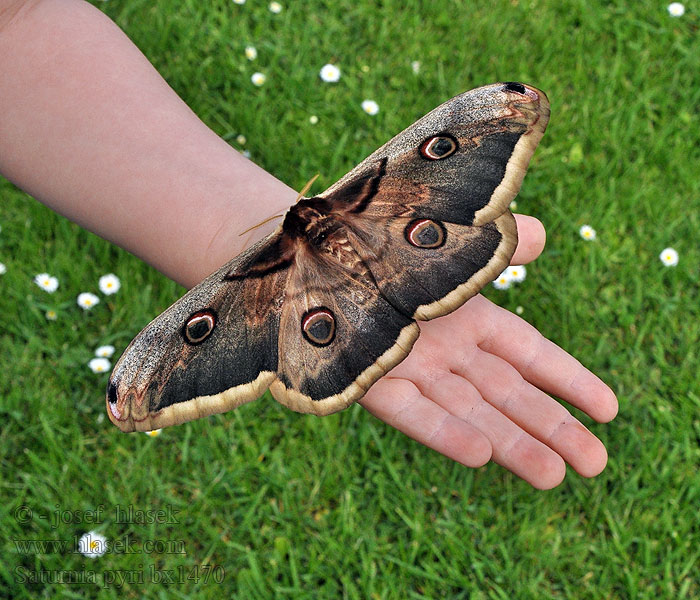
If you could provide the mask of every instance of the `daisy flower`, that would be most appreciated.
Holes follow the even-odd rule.
[[[278,2],[271,2],[269,5],[269,10],[274,14],[279,14],[282,10],[282,5]]]
[[[340,78],[341,73],[339,68],[332,64],[326,64],[321,68],[319,75],[321,79],[325,82],[337,82]]]
[[[525,280],[526,276],[526,270],[525,266],[518,265],[516,266],[511,266],[507,267],[506,271],[511,280],[515,282],[521,282]]]
[[[38,286],[44,290],[49,293],[55,292],[59,285],[57,278],[46,273],[42,273],[35,276],[34,281]]]
[[[46,311],[45,316],[47,320],[49,320],[53,321],[57,320],[57,311],[52,309],[50,309]]]
[[[150,437],[156,437],[160,435],[161,433],[161,429],[157,429],[155,430],[147,431],[143,432]]]
[[[594,241],[596,238],[596,231],[591,226],[587,225],[582,225],[579,230],[579,233],[582,238],[587,241]]]
[[[251,61],[256,59],[258,54],[256,48],[252,46],[247,46],[245,49],[245,56]]]
[[[7,270],[5,265],[4,263],[0,263],[0,275],[5,274]]]
[[[513,211],[517,210],[517,207],[518,205],[516,200],[514,200],[509,204],[509,208],[512,212]]]
[[[95,351],[95,356],[105,358],[109,358],[113,355],[115,351],[115,347],[111,345],[104,345],[99,347]]]
[[[103,373],[108,371],[111,366],[110,361],[106,358],[102,357],[98,357],[90,360],[88,364],[89,368],[95,373]]]
[[[667,8],[669,15],[673,17],[679,17],[683,16],[685,12],[685,8],[683,4],[679,2],[674,2],[669,4]]]
[[[679,261],[679,257],[678,252],[674,249],[669,247],[664,249],[660,254],[659,257],[661,261],[665,266],[669,267],[673,266],[677,266]]]
[[[503,290],[508,289],[512,282],[508,269],[506,269],[493,281],[493,285],[496,289]]]
[[[259,87],[263,85],[266,81],[266,77],[263,73],[257,72],[251,76],[251,80],[254,85]]]
[[[107,538],[104,536],[94,531],[91,531],[82,535],[78,543],[78,549],[81,554],[92,559],[99,557],[105,554],[107,550]]]
[[[84,292],[79,294],[77,298],[77,303],[82,309],[88,310],[100,302],[99,298],[94,294],[88,292]]]
[[[516,314],[521,315],[523,314],[524,310],[524,309],[521,305],[517,306],[515,310]]]
[[[242,5],[245,4],[246,0],[233,0],[234,3],[238,5]]]
[[[244,135],[240,134],[236,137],[236,142],[240,145],[245,145],[247,141],[247,139]]]
[[[365,112],[370,115],[376,115],[379,111],[379,107],[377,103],[373,100],[366,99],[362,102],[361,106],[364,111]]]
[[[115,293],[119,290],[121,285],[119,278],[115,275],[110,273],[99,278],[99,287],[102,293],[106,295],[110,295]]]
[[[418,74],[420,71],[421,65],[420,61],[414,60],[416,61],[412,61],[411,66],[412,70],[414,74]]]
[[[317,116],[315,115],[311,115],[309,118],[309,122],[313,125],[317,124],[319,120]]]

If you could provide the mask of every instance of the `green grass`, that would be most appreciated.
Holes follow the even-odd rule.
[[[620,396],[620,415],[608,426],[581,417],[608,446],[611,461],[601,476],[588,481],[570,471],[564,484],[548,492],[537,491],[496,465],[468,470],[402,436],[356,406],[323,420],[294,414],[266,398],[230,413],[164,431],[159,438],[122,434],[103,417],[106,375],[95,375],[85,366],[98,344],[113,343],[119,353],[140,328],[179,296],[181,289],[129,255],[60,218],[6,182],[0,182],[0,259],[8,268],[0,278],[0,540],[0,598],[359,598],[388,599],[699,598],[700,506],[699,268],[700,190],[700,81],[699,4],[689,1],[685,17],[671,19],[663,2],[585,1],[287,2],[280,16],[269,13],[266,2],[115,0],[95,3],[116,21],[202,119],[232,144],[243,133],[253,160],[297,189],[319,170],[318,190],[333,182],[372,150],[439,103],[466,89],[501,80],[523,80],[547,91],[552,104],[551,123],[518,199],[518,210],[539,217],[548,228],[548,247],[518,287],[486,293],[507,308],[524,307],[522,316],[608,381]],[[160,543],[153,552],[111,552],[93,561],[68,551],[21,551],[14,540],[44,539],[71,540],[91,528],[138,549],[151,539]],[[123,287],[86,315],[74,302],[79,291],[96,291],[99,275],[115,271]],[[62,571],[95,572],[96,584],[21,583],[19,574]],[[171,508],[178,523],[116,523],[115,506],[142,510]],[[49,296],[33,284],[32,276],[46,270],[60,279],[59,291]],[[343,70],[338,84],[323,84],[317,74],[323,64],[333,61]],[[657,256],[668,245],[679,250],[680,265],[665,269]],[[77,512],[100,508],[104,508],[98,525],[80,523]],[[586,244],[576,232],[586,222],[598,231],[598,241]],[[369,118],[359,107],[365,97],[378,101],[380,114]],[[56,510],[71,511],[66,525],[39,518]],[[251,86],[250,75],[258,69],[268,75],[263,88]],[[251,64],[242,53],[248,43],[257,46],[259,58]],[[165,569],[183,583],[154,585]],[[120,572],[131,584],[103,586]],[[22,504],[34,511],[31,520],[15,511]],[[45,320],[49,307],[59,311],[55,322]],[[166,542],[186,552],[169,555]],[[422,62],[418,76],[410,69],[413,60]]]

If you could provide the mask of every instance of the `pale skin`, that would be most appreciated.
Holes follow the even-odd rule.
[[[0,1],[0,173],[56,211],[126,249],[189,288],[277,225],[270,222],[241,237],[241,232],[288,207],[296,198],[296,192],[240,155],[198,119],[129,40],[106,16],[81,0]],[[375,416],[425,445],[466,466],[477,467],[493,460],[539,489],[553,488],[564,479],[567,464],[584,477],[593,477],[604,469],[608,457],[604,445],[549,393],[564,400],[599,422],[609,422],[617,413],[617,400],[610,388],[574,358],[541,335],[533,326],[478,295],[452,314],[421,324],[421,335],[409,357],[371,388],[360,403]],[[545,240],[544,228],[536,218],[517,215],[519,242],[512,264],[527,264],[541,253]]]

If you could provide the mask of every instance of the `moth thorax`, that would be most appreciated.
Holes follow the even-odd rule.
[[[309,242],[316,248],[321,248],[327,245],[327,239],[340,228],[340,224],[332,216],[321,215],[310,220],[307,224],[305,230],[305,235]]]
[[[349,240],[345,228],[340,228],[328,234],[319,250],[332,256],[335,261],[354,273],[354,276],[361,278],[369,273],[369,269]]]

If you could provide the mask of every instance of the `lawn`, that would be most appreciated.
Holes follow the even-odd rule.
[[[2,179],[0,185],[0,319],[0,544],[0,598],[314,598],[389,599],[700,598],[700,475],[700,388],[698,384],[700,325],[700,174],[700,3],[689,0],[683,17],[670,16],[666,2],[585,1],[287,1],[276,15],[266,1],[112,0],[94,3],[121,26],[178,93],[213,130],[297,190],[318,171],[317,191],[325,188],[386,140],[445,100],[465,90],[495,81],[525,81],[547,92],[552,106],[551,121],[517,200],[518,211],[538,217],[548,229],[548,245],[523,282],[506,290],[486,289],[489,298],[520,315],[611,384],[620,399],[619,417],[603,426],[575,412],[608,447],[610,460],[603,474],[588,481],[570,470],[564,483],[549,492],[537,491],[496,464],[470,471],[385,426],[357,405],[323,419],[292,413],[267,397],[229,413],[164,430],[158,437],[120,433],[103,414],[107,373],[93,373],[87,366],[98,345],[115,345],[114,361],[136,333],[184,291],[142,262],[55,214]],[[113,545],[105,555],[91,560],[74,551],[79,537],[94,529]],[[108,272],[119,276],[122,289],[110,296],[98,292],[98,279]],[[58,278],[59,288],[49,295],[32,281],[44,271]],[[79,292],[96,292],[101,302],[86,312],[75,303]],[[341,68],[340,81],[326,84],[318,73],[329,62]],[[678,266],[666,267],[658,256],[668,246],[679,252]],[[377,115],[365,114],[360,103],[369,98],[379,105]],[[584,223],[597,230],[594,242],[578,235]],[[259,88],[250,81],[256,71],[267,77]],[[245,56],[250,44],[258,50],[254,61]],[[33,540],[56,540],[59,544],[26,544]]]

